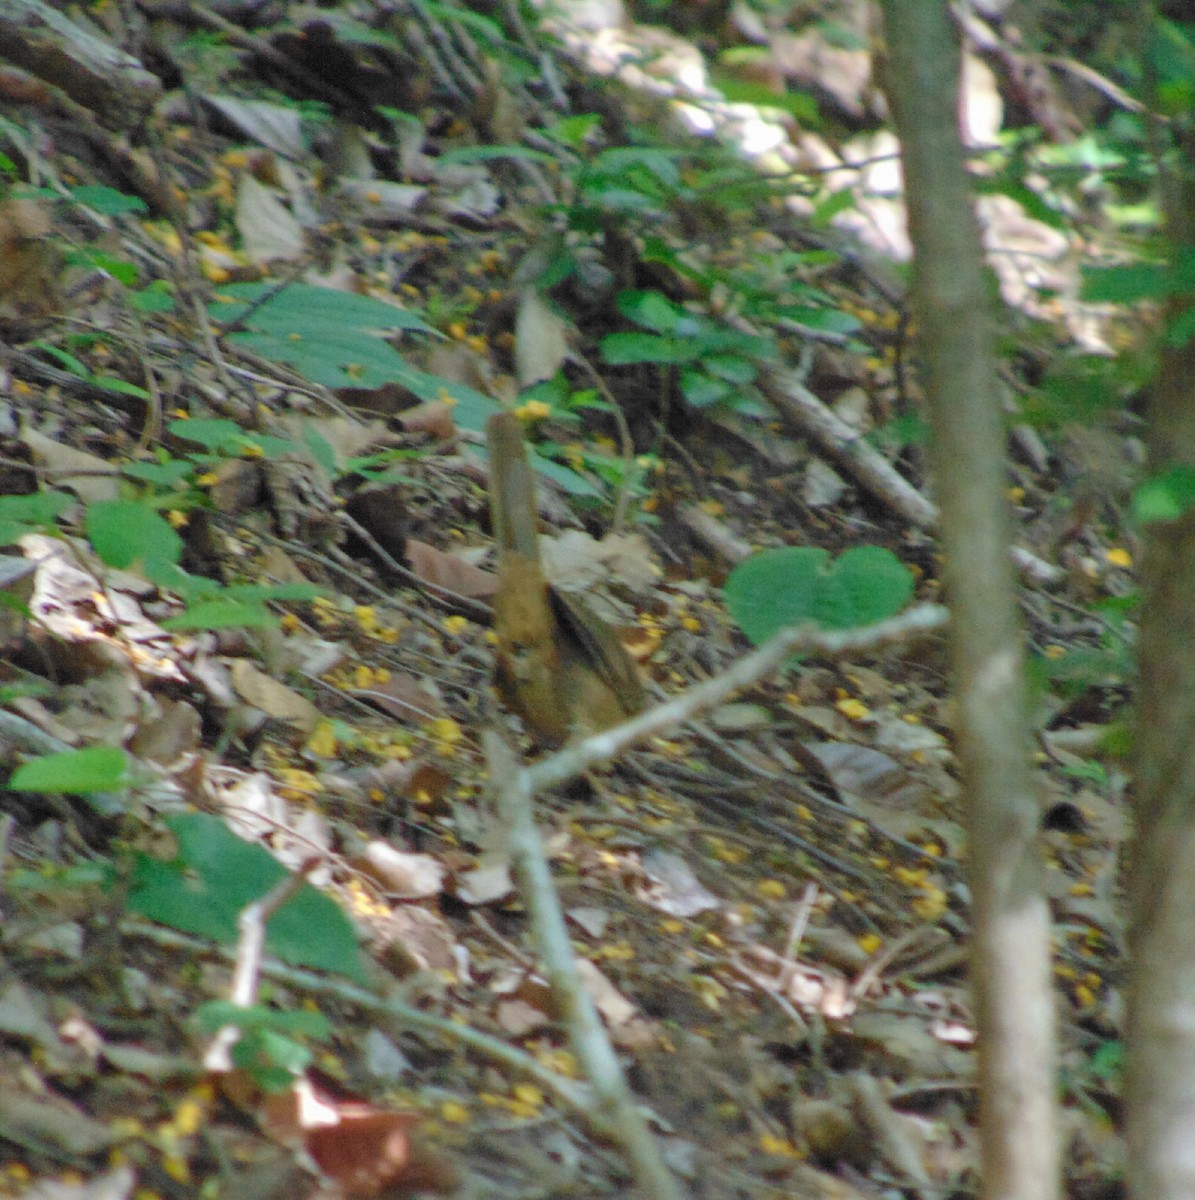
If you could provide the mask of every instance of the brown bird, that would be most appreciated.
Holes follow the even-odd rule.
[[[572,735],[592,733],[617,724],[644,707],[644,688],[635,664],[613,630],[576,597],[561,594],[546,583],[540,562],[533,480],[518,419],[510,412],[493,415],[487,424],[493,532],[498,549],[498,587],[494,602],[497,651],[495,683],[503,702],[521,718],[539,743],[550,746],[560,745]]]

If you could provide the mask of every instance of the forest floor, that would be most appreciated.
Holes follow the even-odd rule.
[[[0,1194],[69,1198],[401,1195],[425,1189],[478,1197],[620,1196],[631,1187],[626,1157],[602,1132],[533,946],[480,743],[488,729],[535,753],[493,694],[489,601],[494,589],[482,432],[487,412],[514,404],[536,448],[548,570],[556,587],[586,591],[620,629],[659,700],[720,674],[749,648],[721,599],[728,571],[762,546],[885,547],[914,571],[918,600],[939,598],[916,360],[903,298],[903,239],[889,133],[865,112],[866,134],[806,134],[785,114],[675,93],[702,58],[680,35],[631,25],[544,38],[447,5],[292,9],[155,3],[97,7],[92,43],[70,21],[41,34],[64,52],[0,68],[0,144],[11,170],[0,204],[0,523],[9,552],[0,662],[6,760],[87,747],[124,748],[78,788],[7,792],[0,827]],[[535,803],[580,972],[671,1170],[699,1197],[967,1197],[977,1189],[975,1061],[967,981],[964,817],[951,747],[944,641],[938,636],[842,662],[813,657]],[[1018,418],[1055,357],[1111,335],[1071,296],[1078,243],[996,195],[983,211],[1002,289],[1014,504],[1029,639],[1048,885],[1054,909],[1070,1195],[1115,1195],[1124,771],[1107,749],[1123,718],[1133,546],[1122,519],[1137,444],[1122,421],[1030,426]],[[239,914],[269,884],[262,846],[318,889],[271,933],[238,1070],[211,1047],[233,991]]]

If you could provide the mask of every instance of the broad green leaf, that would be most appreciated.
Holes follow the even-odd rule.
[[[657,333],[666,334],[676,332],[678,320],[687,315],[685,310],[657,291],[645,291],[627,290],[619,293],[616,302],[619,312],[630,320]]]
[[[381,331],[409,330],[439,336],[437,332],[416,314],[374,298],[296,282],[283,288],[253,311],[249,319],[251,327],[285,336],[294,333],[302,335],[312,330],[340,330],[346,333],[362,329]],[[272,291],[275,285],[262,283],[245,283],[221,285],[211,307],[214,317],[225,322],[236,321],[249,311],[250,306]]]
[[[877,546],[859,546],[846,551],[833,562],[825,549],[807,547],[783,548],[764,551],[738,565],[727,579],[724,594],[729,612],[753,643],[760,644],[781,628],[810,621],[825,629],[852,628],[871,624],[897,613],[913,594],[913,575],[892,552]]]
[[[776,311],[778,315],[812,330],[848,335],[857,332],[862,326],[860,320],[853,315],[830,308],[795,305],[781,305]]]
[[[189,605],[183,613],[165,620],[160,624],[169,631],[184,630],[210,630],[232,628],[270,628],[277,624],[276,618],[262,604],[228,598],[216,598]]]
[[[96,502],[88,505],[85,515],[85,529],[95,551],[106,564],[123,569],[137,562],[157,561],[175,563],[180,559],[183,546],[180,536],[161,515],[142,503],[121,500]]]
[[[74,501],[69,495],[59,492],[41,492],[23,496],[15,495],[0,496],[0,546],[12,545],[24,534],[37,530],[53,528],[56,518]]]
[[[441,336],[418,315],[370,297],[297,283],[273,293],[271,284],[226,284],[209,307],[213,317],[231,325],[244,324],[245,328],[230,333],[230,339],[246,345],[272,361],[288,363],[307,378],[328,387],[376,387],[395,380],[405,364],[398,352],[378,335],[401,330]]]
[[[331,1023],[322,1013],[303,1009],[279,1010],[262,1005],[242,1006],[227,1000],[214,1000],[206,1002],[194,1011],[193,1018],[202,1032],[213,1033],[227,1025],[237,1025],[241,1030],[270,1029],[281,1033],[320,1038],[327,1037],[332,1031]]]
[[[127,907],[150,920],[225,944],[236,941],[238,917],[245,906],[262,897],[288,873],[263,847],[236,837],[219,818],[205,813],[184,813],[164,818],[178,843],[175,859],[166,862],[140,853],[136,857]],[[349,921],[330,898],[306,884],[267,922],[267,949],[289,963],[342,974],[363,982],[356,936]]]
[[[685,399],[696,408],[707,407],[726,400],[734,394],[734,388],[730,383],[715,378],[699,370],[687,368],[681,372],[680,386]]]
[[[1090,303],[1106,303],[1129,304],[1145,300],[1161,300],[1169,294],[1171,286],[1169,269],[1164,264],[1135,263],[1104,268],[1086,267],[1082,269],[1081,300]]]
[[[105,215],[119,215],[131,212],[143,213],[147,211],[147,205],[142,198],[126,194],[106,186],[88,185],[71,189],[71,196],[77,202]]]
[[[601,342],[601,352],[604,361],[611,365],[622,365],[638,363],[654,363],[663,365],[689,362],[699,355],[699,348],[692,339],[682,341],[675,338],[635,332],[619,332],[605,336]]]
[[[1176,520],[1195,508],[1195,466],[1177,466],[1169,470],[1147,479],[1138,486],[1133,495],[1132,508],[1134,519],[1143,524]]]
[[[731,383],[746,384],[753,382],[758,373],[755,364],[748,359],[734,354],[710,354],[702,358],[701,367],[710,374]]]
[[[14,771],[7,784],[10,790],[43,793],[87,794],[120,790],[128,785],[127,771],[128,757],[119,747],[93,746],[45,755],[22,765]]]

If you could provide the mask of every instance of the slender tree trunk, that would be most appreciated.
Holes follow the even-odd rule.
[[[1189,509],[1177,520],[1146,525],[1141,570],[1142,601],[1139,655],[1139,721],[1136,738],[1135,820],[1136,836],[1130,886],[1132,972],[1129,987],[1127,1119],[1130,1191],[1140,1200],[1188,1200],[1195,1195],[1195,512]],[[1178,469],[1195,470],[1195,339],[1165,349],[1146,412],[1150,475],[1156,476]],[[1172,153],[1164,159],[1165,204],[1172,262],[1190,261],[1195,248],[1195,134],[1189,117],[1170,122]],[[1167,309],[1168,325],[1191,309],[1195,296],[1174,296]]]
[[[960,53],[946,0],[884,0],[889,95],[902,148],[910,231],[915,249],[914,290],[935,450],[935,483],[940,507],[946,593],[952,613],[951,636],[957,746],[967,805],[970,881],[973,905],[972,978],[978,1026],[983,1195],[987,1200],[1055,1200],[1059,1186],[1054,1019],[1048,907],[1040,884],[1039,807],[1035,796],[1023,679],[1023,649],[1009,553],[1010,524],[990,295],[957,122]]]

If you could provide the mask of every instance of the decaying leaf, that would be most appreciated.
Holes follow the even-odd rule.
[[[246,702],[263,711],[270,717],[292,726],[302,733],[311,734],[319,718],[319,710],[308,700],[279,682],[246,659],[235,659],[231,665],[232,681],[238,695]]]

